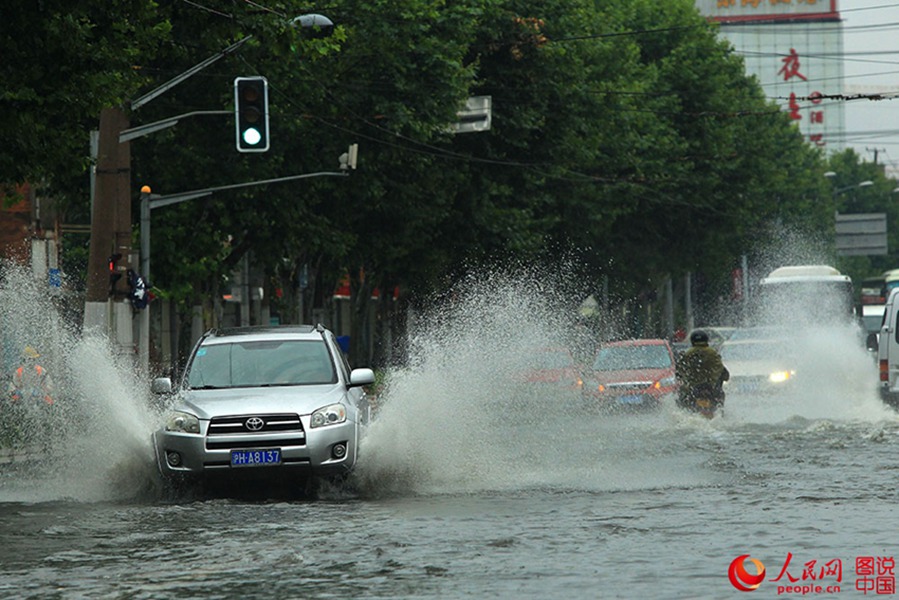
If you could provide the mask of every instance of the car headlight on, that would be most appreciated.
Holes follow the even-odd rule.
[[[189,413],[177,411],[169,415],[165,425],[165,430],[173,432],[190,433],[196,434],[200,432],[199,418]]]
[[[777,384],[785,382],[790,379],[795,375],[795,371],[776,371],[771,373],[770,373],[768,378],[769,382]]]
[[[321,408],[312,413],[311,420],[311,428],[314,428],[342,423],[346,421],[347,415],[346,407],[340,403],[335,403]]]

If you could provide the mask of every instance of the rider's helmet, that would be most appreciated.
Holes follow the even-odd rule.
[[[705,331],[697,330],[691,333],[690,338],[691,345],[695,346],[700,345],[708,345],[709,341],[709,336]]]
[[[30,359],[34,360],[40,357],[40,353],[33,347],[27,344],[23,350],[22,357],[25,359]]]

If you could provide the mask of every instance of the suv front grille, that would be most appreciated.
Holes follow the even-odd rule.
[[[210,423],[207,436],[245,434],[257,434],[283,432],[305,432],[298,414],[263,414],[261,415],[244,415],[220,417],[214,417]]]
[[[240,415],[213,418],[210,422],[206,440],[206,448],[212,450],[234,448],[259,448],[293,446],[302,446],[306,444],[304,428],[297,414],[262,414],[260,415]]]

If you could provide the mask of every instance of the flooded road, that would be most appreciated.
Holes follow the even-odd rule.
[[[59,475],[46,480],[41,470],[4,465],[0,483],[0,597],[117,598],[334,598],[555,597],[561,590],[574,597],[662,598],[685,597],[731,598],[741,594],[728,579],[729,564],[745,553],[765,564],[764,597],[769,597],[792,576],[801,584],[841,585],[840,596],[859,596],[856,558],[896,555],[899,419],[873,402],[856,399],[844,418],[806,419],[798,416],[777,422],[741,421],[738,399],[730,399],[729,414],[710,422],[669,409],[650,415],[589,416],[564,421],[509,423],[496,431],[499,442],[490,454],[447,453],[423,469],[381,464],[363,466],[350,488],[326,490],[318,500],[165,499],[138,477],[120,480],[134,489],[105,489],[108,499],[94,497],[98,490],[61,487]],[[818,570],[833,560],[841,560],[842,574],[802,579],[807,564],[814,560]]]
[[[270,497],[262,489],[254,498],[173,496],[163,492],[156,478],[149,435],[161,417],[149,409],[148,386],[112,356],[102,341],[69,336],[62,328],[41,342],[67,392],[57,405],[60,418],[47,436],[49,459],[37,462],[0,455],[0,598],[222,598],[736,598],[755,585],[757,596],[859,597],[877,595],[895,584],[899,417],[877,399],[875,364],[852,340],[817,341],[808,351],[811,385],[788,395],[728,397],[723,416],[708,420],[665,406],[655,413],[602,414],[545,387],[524,392],[512,376],[529,349],[563,344],[556,332],[570,331],[529,295],[513,288],[504,302],[458,299],[452,311],[410,329],[407,366],[390,373],[377,417],[362,444],[360,466],[346,487],[324,489],[317,499]],[[23,316],[8,322],[29,324]]]

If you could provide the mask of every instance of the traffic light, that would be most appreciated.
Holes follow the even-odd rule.
[[[118,264],[122,257],[122,253],[116,253],[109,256],[108,260],[109,282],[109,296],[115,296],[117,292],[116,288],[123,275]]]
[[[266,152],[269,148],[269,126],[267,80],[263,77],[238,77],[234,80],[235,96],[236,147],[239,152]]]

